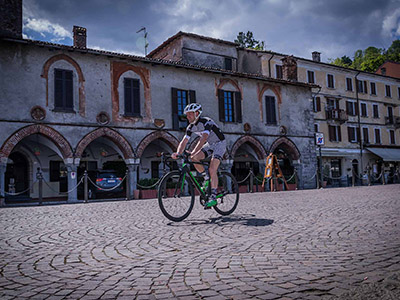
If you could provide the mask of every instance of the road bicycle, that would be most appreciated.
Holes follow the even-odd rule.
[[[160,181],[158,188],[158,200],[160,208],[165,217],[172,221],[177,222],[182,221],[188,217],[194,207],[196,192],[199,197],[200,204],[204,207],[211,194],[211,185],[209,181],[204,184],[200,178],[196,178],[191,171],[191,167],[195,164],[200,164],[205,166],[209,166],[209,162],[194,162],[189,160],[189,154],[185,152],[178,157],[183,159],[183,163],[179,170],[173,170],[164,175]],[[234,212],[239,202],[239,190],[237,182],[235,178],[231,173],[224,171],[218,171],[218,176],[217,201],[217,205],[213,207],[216,212],[224,216],[228,215]],[[163,156],[167,159],[171,157],[168,155]]]

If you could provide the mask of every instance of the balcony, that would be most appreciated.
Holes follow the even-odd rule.
[[[385,125],[394,125],[395,119],[393,116],[386,116],[385,119]]]
[[[337,121],[338,122],[343,123],[347,121],[348,121],[348,116],[345,110],[341,109],[327,108],[326,111],[326,119],[329,120]]]

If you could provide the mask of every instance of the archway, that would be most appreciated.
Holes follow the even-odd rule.
[[[296,146],[292,141],[285,137],[280,137],[272,144],[270,149],[270,153],[274,153],[277,157],[280,166],[283,174],[287,177],[293,176],[294,170],[294,162],[300,158],[300,153]]]
[[[11,194],[16,193],[20,195],[16,196],[6,195],[6,202],[12,201],[14,199],[24,199],[30,196],[29,189],[29,179],[28,172],[29,166],[28,159],[20,152],[16,151],[11,153],[8,159],[5,175],[5,192]]]

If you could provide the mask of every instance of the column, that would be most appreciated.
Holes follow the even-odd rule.
[[[0,206],[4,206],[5,204],[5,174],[7,166],[7,158],[3,159],[3,157],[1,162],[0,160]]]
[[[79,164],[79,159],[75,159],[69,158],[65,160],[64,160],[66,168],[67,168],[67,173],[68,191],[70,191],[70,193],[68,193],[68,198],[67,202],[70,203],[74,203],[78,202],[77,193],[77,189],[76,187],[78,183],[78,178],[77,171]]]

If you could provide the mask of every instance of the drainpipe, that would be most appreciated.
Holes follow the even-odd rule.
[[[274,56],[275,54],[276,53],[272,54],[273,55],[269,58],[268,63],[269,77],[271,77],[271,67],[270,62]]]
[[[360,167],[361,175],[363,172],[363,163],[362,158],[363,144],[363,140],[361,126],[360,114],[361,108],[360,109],[358,90],[359,92],[359,86],[357,77],[360,73],[360,71],[359,70],[355,77],[356,91],[356,98],[358,110],[358,124],[359,132],[360,154]]]

